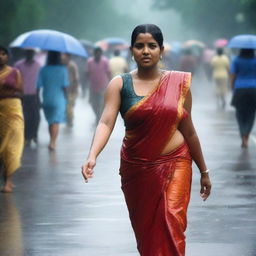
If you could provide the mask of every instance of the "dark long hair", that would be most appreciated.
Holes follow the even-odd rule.
[[[133,47],[137,37],[140,33],[148,33],[152,35],[152,36],[157,42],[160,48],[164,47],[163,46],[163,35],[161,29],[157,26],[153,24],[143,24],[135,27],[132,33],[131,38],[131,47]]]
[[[241,49],[239,55],[239,57],[246,58],[254,58],[255,55],[254,50],[255,49]]]
[[[8,56],[10,56],[10,52],[9,52],[8,48],[4,47],[5,46],[0,45],[0,51],[2,51]]]
[[[54,51],[49,51],[48,54],[47,61],[47,65],[59,65],[63,64],[61,62],[61,57],[60,52]]]

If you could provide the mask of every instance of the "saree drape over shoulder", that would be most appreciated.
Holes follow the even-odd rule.
[[[127,111],[124,117],[127,128],[121,151],[121,162],[120,171],[122,186],[129,212],[130,220],[136,236],[138,250],[142,256],[185,256],[185,234],[187,209],[190,197],[191,181],[192,174],[191,165],[192,161],[187,144],[185,142],[173,151],[167,154],[162,155],[163,150],[175,132],[180,121],[186,117],[187,113],[183,106],[187,92],[190,86],[190,73],[171,71],[163,75],[157,88],[149,95],[140,100]]]
[[[0,73],[0,162],[4,165],[7,175],[10,175],[20,167],[20,162],[23,150],[24,140],[24,125],[22,109],[21,100],[16,96],[20,94],[21,86],[21,80],[19,72],[17,70],[10,67],[7,67],[4,71]]]

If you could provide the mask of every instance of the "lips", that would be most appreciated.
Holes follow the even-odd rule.
[[[143,56],[142,61],[146,61],[146,62],[151,60],[151,58],[149,57],[144,57]]]

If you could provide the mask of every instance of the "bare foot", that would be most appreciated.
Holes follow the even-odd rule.
[[[242,142],[241,147],[244,148],[248,148],[248,139],[246,138],[242,138]]]
[[[13,186],[4,186],[1,190],[2,193],[12,193],[13,191]]]
[[[50,145],[49,143],[48,148],[50,151],[54,151],[55,149],[55,145],[54,147],[51,143]]]

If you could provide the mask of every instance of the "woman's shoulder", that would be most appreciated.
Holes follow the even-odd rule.
[[[10,66],[6,66],[5,70],[6,72],[6,73],[14,75],[20,75],[20,72],[18,68]]]
[[[109,88],[113,88],[117,90],[121,90],[123,85],[123,76],[122,78],[123,73],[122,75],[118,75],[111,79],[111,81],[110,81],[108,86]]]

